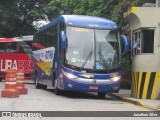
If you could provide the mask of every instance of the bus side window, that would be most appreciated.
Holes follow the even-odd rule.
[[[16,52],[19,53],[19,51],[20,47],[18,43],[16,45]]]
[[[19,53],[24,53],[24,51],[22,47],[19,43],[16,43],[16,52]]]
[[[3,52],[5,52],[5,45],[7,44],[3,43],[0,43],[0,53]]]
[[[14,52],[12,53],[16,52],[16,43],[7,43],[6,48],[6,52]]]
[[[24,53],[24,51],[22,47],[23,46],[19,46],[19,53]]]

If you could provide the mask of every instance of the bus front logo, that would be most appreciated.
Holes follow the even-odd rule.
[[[92,82],[95,83],[96,83],[96,79],[93,79]]]

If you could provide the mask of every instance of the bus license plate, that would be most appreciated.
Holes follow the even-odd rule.
[[[89,86],[89,89],[94,90],[98,90],[100,88],[97,86]]]

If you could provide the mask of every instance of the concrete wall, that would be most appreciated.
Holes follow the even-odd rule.
[[[160,21],[160,8],[158,7],[135,7],[133,12],[133,9],[130,14],[127,16],[126,17],[126,18],[128,21],[132,29],[135,30],[140,28],[151,27],[157,27],[158,22]]]
[[[159,56],[152,54],[139,54],[141,55],[137,55],[132,58],[132,72],[155,72],[160,71],[160,68],[158,62],[159,64]]]

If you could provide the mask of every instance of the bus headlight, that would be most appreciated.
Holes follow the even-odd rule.
[[[119,76],[117,76],[112,78],[109,80],[116,82],[120,80],[122,78]]]
[[[70,73],[64,72],[63,70],[63,73],[67,78],[72,79],[77,79],[78,77],[77,76]]]

